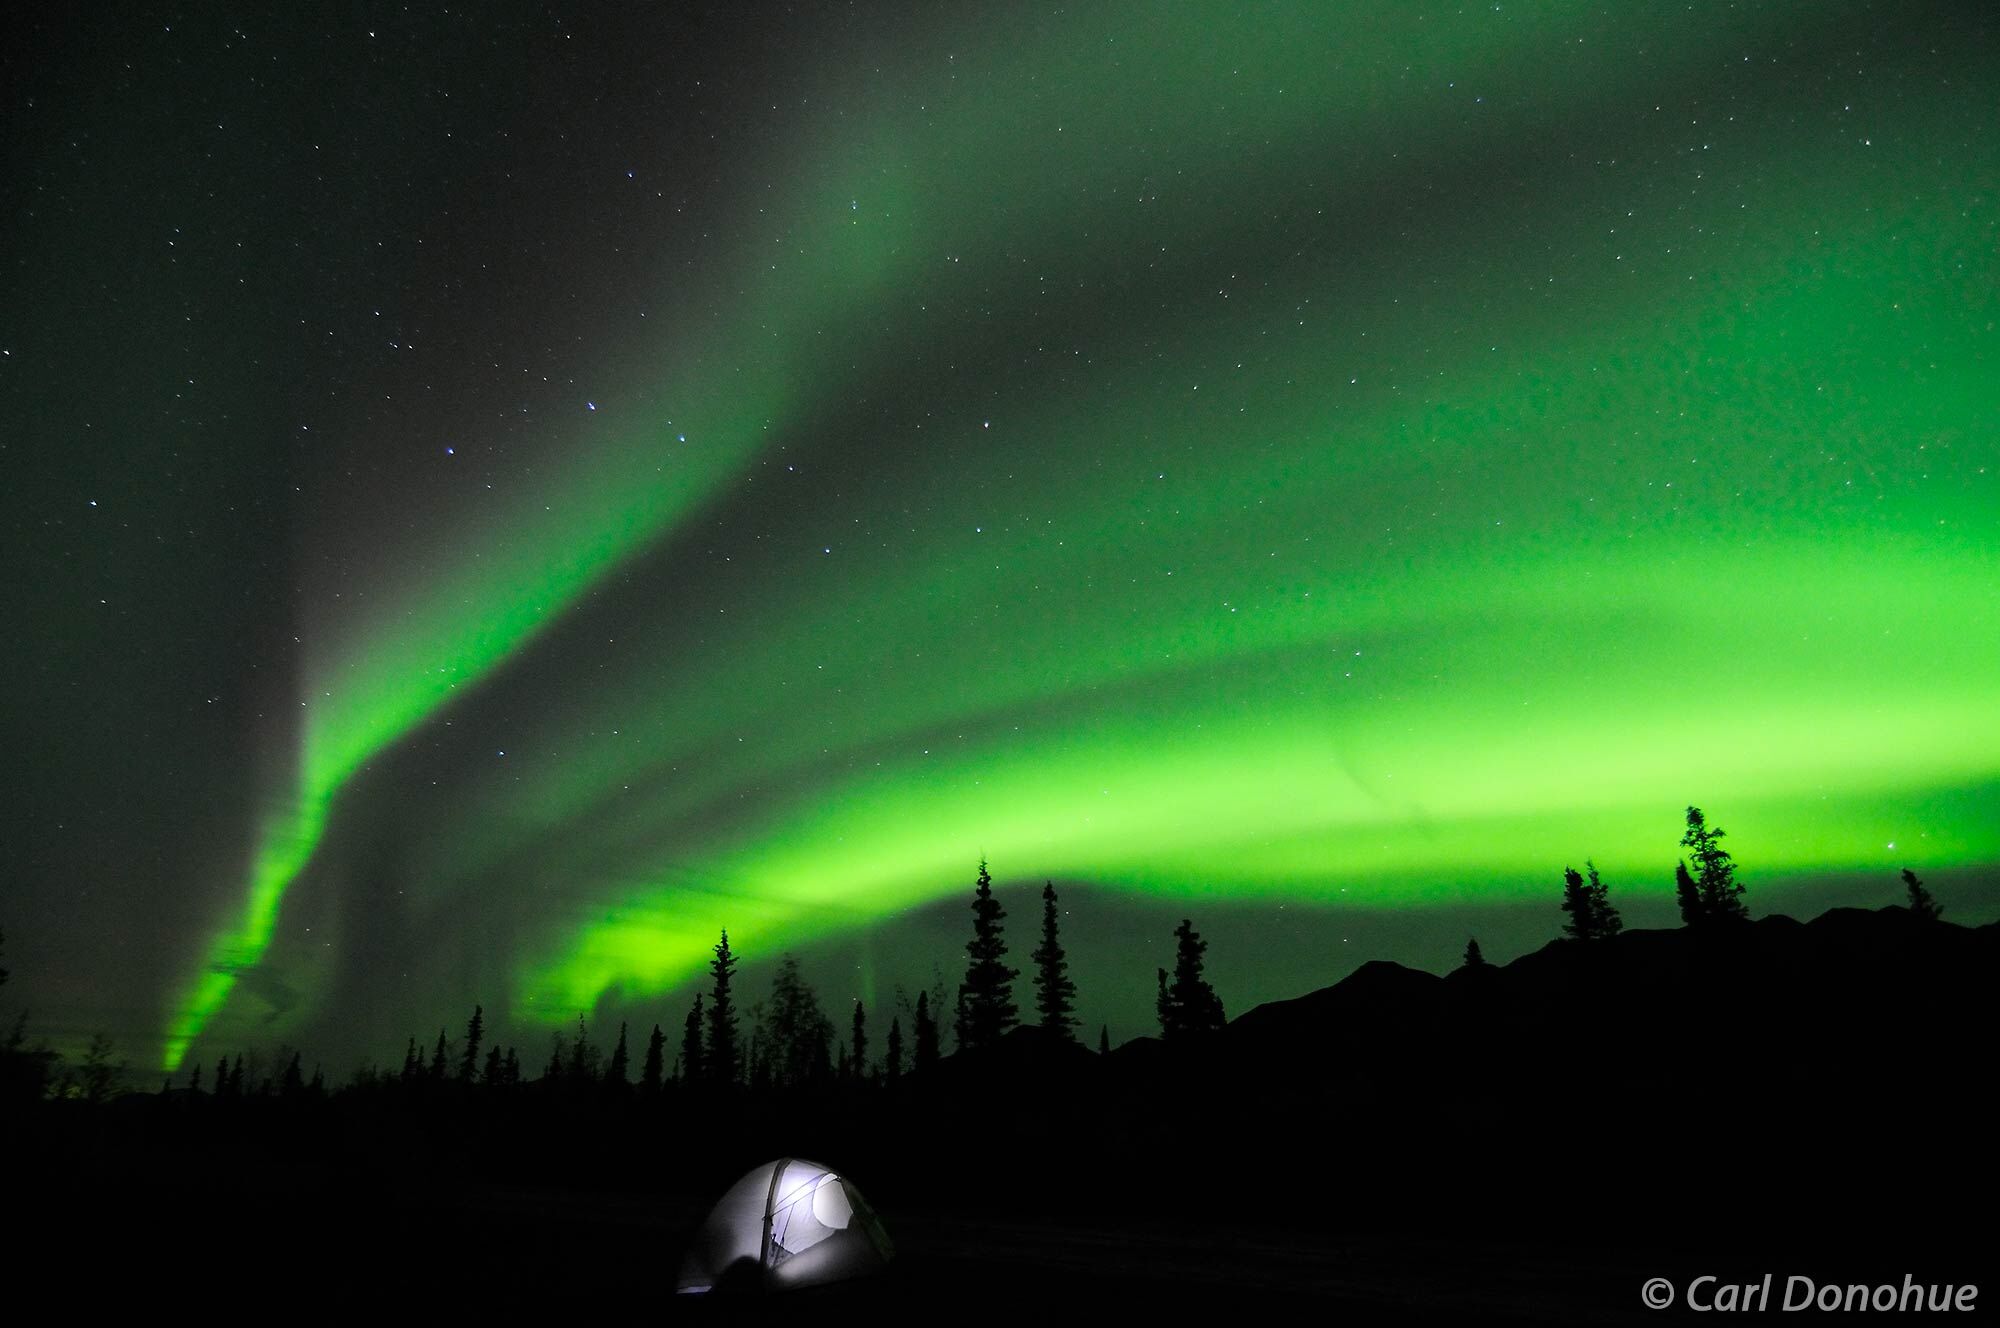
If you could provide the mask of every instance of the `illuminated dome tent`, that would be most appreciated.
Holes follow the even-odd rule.
[[[679,1272],[677,1291],[700,1295],[722,1287],[746,1289],[787,1289],[845,1280],[878,1271],[892,1255],[891,1243],[855,1185],[820,1163],[794,1158],[784,1158],[758,1166],[734,1184],[716,1204],[694,1236]]]

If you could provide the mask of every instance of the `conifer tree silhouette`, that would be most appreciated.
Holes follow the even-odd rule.
[[[191,1098],[198,1098],[202,1096],[202,1067],[197,1060],[193,1065],[190,1079],[188,1093]]]
[[[661,1027],[656,1022],[649,1038],[639,1086],[642,1095],[650,1099],[658,1096],[662,1088],[664,1069],[664,1051],[665,1039]]]
[[[1676,895],[1682,920],[1685,926],[1700,926],[1704,920],[1704,916],[1699,889],[1683,860],[1676,865]]]
[[[1607,939],[1622,931],[1623,925],[1619,910],[1609,902],[1608,890],[1592,860],[1586,859],[1588,885],[1598,939]]]
[[[123,1063],[113,1061],[113,1045],[109,1035],[101,1032],[92,1036],[78,1070],[78,1088],[85,1100],[92,1103],[105,1103],[116,1095],[127,1068]]]
[[[615,1092],[629,1088],[629,1058],[626,1023],[621,1021],[618,1039],[605,1072],[605,1086]]]
[[[1691,874],[1684,864],[1677,878],[1677,889],[1681,894],[1684,919],[1687,915],[1686,890],[1679,883],[1682,877],[1692,876],[1697,909],[1696,920],[1701,926],[1747,920],[1748,912],[1742,901],[1743,886],[1734,879],[1734,866],[1730,853],[1719,846],[1726,833],[1718,827],[1710,827],[1700,809],[1690,805],[1686,810],[1686,831],[1680,843],[1690,849],[1695,869]]]
[[[428,1074],[429,1081],[433,1083],[442,1083],[445,1077],[448,1056],[447,1035],[445,1030],[441,1027],[436,1043]]]
[[[1100,1055],[1109,1055],[1111,1048],[1108,1033],[1108,1024],[1102,1024],[1100,1028],[1100,1036],[1098,1050]]]
[[[579,1013],[576,1034],[571,1046],[569,1061],[564,1072],[565,1079],[580,1087],[595,1083],[600,1075],[602,1060],[599,1050],[589,1039],[587,1025],[583,1016]]]
[[[702,1058],[705,1079],[714,1084],[731,1085],[737,1081],[740,1068],[737,1018],[731,989],[737,958],[730,950],[726,929],[723,929],[710,966],[711,980],[707,1016],[707,1040]]]
[[[936,1064],[940,1055],[938,1026],[931,1010],[928,992],[919,992],[913,1018],[914,1027],[913,1070],[920,1072]]]
[[[759,1043],[764,1073],[775,1087],[800,1088],[823,1082],[834,1069],[834,1027],[820,1005],[816,994],[805,979],[795,956],[784,955],[773,977],[771,993],[758,1024]]]
[[[409,1039],[401,1075],[401,1082],[406,1085],[413,1084],[421,1072],[421,1062],[417,1044],[413,1034]],[[223,1076],[219,1074],[219,1080]]]
[[[509,1086],[519,1085],[522,1077],[520,1064],[516,1050],[513,1046],[509,1046],[504,1064],[504,1082]]]
[[[1007,950],[1002,932],[1005,910],[993,894],[986,861],[982,857],[973,900],[974,934],[966,947],[969,958],[966,976],[959,989],[959,1003],[954,1031],[960,1050],[979,1049],[992,1045],[1016,1024],[1018,1012],[1011,993],[1011,983],[1019,972],[1001,962]]]
[[[1225,1023],[1223,1004],[1203,975],[1207,945],[1193,928],[1191,920],[1184,918],[1174,933],[1177,941],[1176,966],[1170,983],[1162,969],[1156,1003],[1161,1022],[1163,1041],[1175,1043],[1185,1042],[1219,1031]]]
[[[287,1101],[296,1101],[303,1095],[304,1087],[300,1053],[294,1052],[286,1066],[281,1079],[280,1098]]]
[[[865,1082],[868,1077],[867,1037],[865,1008],[862,1000],[856,999],[853,1006],[850,1041],[850,1058],[851,1078],[858,1083]]]
[[[505,1081],[505,1064],[502,1049],[496,1042],[489,1050],[485,1059],[483,1073],[483,1084],[488,1087],[500,1087]]]
[[[1901,873],[1901,878],[1906,888],[1907,903],[1910,911],[1919,921],[1936,922],[1941,916],[1941,909],[1912,869],[1904,868]]]
[[[1595,938],[1594,921],[1584,877],[1572,867],[1565,867],[1564,872],[1565,885],[1562,909],[1570,917],[1564,928],[1565,935],[1575,940],[1588,941]]]
[[[563,1081],[566,1063],[567,1040],[559,1031],[552,1036],[551,1056],[542,1077],[544,1084],[557,1085]]]
[[[1041,1029],[1063,1042],[1074,1042],[1076,1020],[1074,1016],[1075,983],[1068,977],[1066,955],[1059,941],[1057,903],[1058,897],[1051,882],[1045,882],[1041,942],[1031,956],[1036,966],[1034,982]]]
[[[1463,956],[1462,966],[1469,969],[1486,968],[1487,962],[1476,938],[1469,938]]]
[[[705,1026],[704,997],[698,993],[684,1024],[679,1061],[679,1075],[683,1083],[699,1083],[705,1081],[703,1030]]]
[[[1593,863],[1587,860],[1588,881],[1573,868],[1564,868],[1565,888],[1562,908],[1571,917],[1564,929],[1567,936],[1580,941],[1603,940],[1622,930],[1622,920],[1608,899],[1608,891]]]
[[[902,1073],[904,1048],[899,1016],[892,1016],[892,1021],[885,1039],[885,1053],[883,1076],[885,1083],[892,1085],[898,1082]]]
[[[461,1059],[459,1078],[463,1083],[472,1084],[480,1067],[479,1054],[484,1035],[483,1006],[476,1004],[473,1014],[468,1022],[464,1049]]]

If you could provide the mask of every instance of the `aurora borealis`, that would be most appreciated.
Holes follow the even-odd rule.
[[[873,1002],[954,962],[958,914],[920,951],[918,917],[967,890],[982,853],[1004,885],[1056,880],[1095,954],[1073,949],[1087,1022],[1138,1023],[1170,912],[1255,907],[1284,943],[1213,956],[1229,1008],[1330,982],[1359,960],[1463,938],[1465,910],[1522,908],[1515,950],[1553,934],[1561,868],[1592,856],[1633,915],[1666,921],[1680,808],[1698,801],[1728,830],[1758,909],[1800,884],[1925,874],[1962,921],[1994,912],[2000,782],[2000,225],[1993,17],[1978,5],[1308,5],[772,11],[382,13],[343,25],[249,13],[45,20],[9,60],[14,290],[5,313],[9,547],[26,639],[8,694],[22,832],[8,837],[7,958],[73,1028],[108,1024],[172,1069],[191,1048],[284,1040],[380,1057],[477,1001],[522,1035],[590,1017],[675,1015],[720,926],[753,961],[804,949]]]

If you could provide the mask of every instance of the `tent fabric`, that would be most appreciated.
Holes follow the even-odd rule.
[[[871,1209],[852,1182],[820,1163],[798,1158],[781,1158],[752,1169],[724,1193],[695,1234],[680,1269],[677,1291],[699,1295],[724,1287],[765,1290],[815,1285],[865,1275],[886,1264],[893,1249]]]

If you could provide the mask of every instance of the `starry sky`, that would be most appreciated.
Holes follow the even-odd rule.
[[[835,1008],[956,977],[978,859],[991,859],[1024,964],[1043,879],[1059,884],[1085,1021],[1141,1033],[1175,920],[1194,915],[1230,1012],[1327,984],[1370,957],[1442,967],[1473,933],[1500,960],[1556,934],[1562,867],[1593,857],[1633,923],[1667,925],[1682,808],[1698,802],[1729,832],[1756,910],[1892,903],[1910,865],[1962,922],[2000,914],[2000,222],[1999,19],[1975,3],[1545,4],[400,7],[148,6],[12,17],[3,52],[7,289],[0,306],[8,831],[0,848],[10,998],[59,1041],[107,1028],[145,1066],[254,1043],[381,1059],[473,1005],[529,1045],[577,1019],[678,1020],[721,926],[758,975],[793,950]]]

